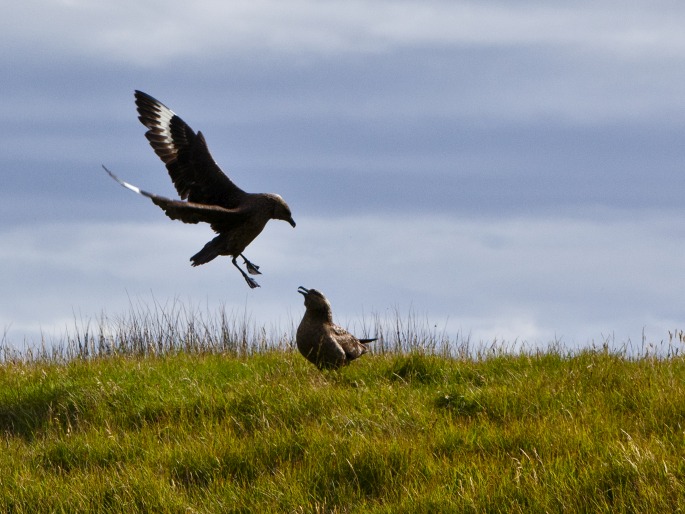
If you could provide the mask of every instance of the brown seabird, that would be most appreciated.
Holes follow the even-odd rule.
[[[300,286],[297,291],[303,295],[306,311],[296,333],[296,341],[298,349],[302,355],[320,369],[335,369],[348,364],[368,351],[367,344],[377,340],[375,339],[359,339],[351,334],[341,327],[333,323],[331,305],[322,293],[314,289],[307,289]]]
[[[149,193],[120,179],[104,166],[105,170],[124,187],[149,198],[164,211],[169,218],[192,224],[207,222],[218,235],[190,259],[193,266],[204,264],[221,255],[231,256],[233,265],[240,271],[250,288],[260,287],[258,283],[246,274],[236,261],[238,256],[242,257],[248,272],[253,275],[261,274],[258,266],[250,262],[243,254],[244,250],[261,232],[270,219],[277,219],[286,221],[295,227],[290,208],[278,194],[247,193],[234,184],[215,162],[209,151],[203,134],[199,130],[196,134],[181,118],[159,101],[147,94],[136,90],[135,97],[139,119],[148,129],[145,135],[153,149],[165,165],[181,200],[174,200]]]

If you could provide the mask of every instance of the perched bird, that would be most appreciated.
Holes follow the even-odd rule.
[[[377,340],[375,339],[359,339],[351,334],[341,327],[333,323],[331,305],[322,293],[314,289],[307,289],[301,286],[297,290],[303,295],[306,311],[296,333],[296,341],[298,349],[302,355],[320,369],[335,369],[348,364],[368,351],[367,344]]]
[[[181,200],[175,200],[149,193],[121,180],[104,166],[105,170],[124,187],[149,198],[172,219],[194,224],[205,221],[218,234],[190,259],[193,266],[204,264],[221,255],[231,256],[233,265],[239,270],[250,288],[260,287],[258,283],[246,274],[236,261],[237,257],[242,257],[248,272],[253,275],[260,274],[259,267],[248,260],[243,254],[244,250],[261,232],[270,219],[286,220],[292,227],[296,226],[287,203],[277,194],[247,193],[234,184],[213,160],[201,131],[196,133],[176,114],[156,99],[140,91],[134,91],[140,121],[149,129],[145,135],[153,149],[165,165]]]

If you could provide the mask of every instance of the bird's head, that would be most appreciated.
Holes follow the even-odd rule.
[[[304,304],[308,312],[317,313],[325,316],[329,319],[332,319],[332,315],[330,302],[326,298],[321,292],[315,289],[308,289],[300,286],[297,291],[304,296]]]
[[[274,194],[269,195],[273,200],[274,210],[272,218],[275,219],[286,221],[293,227],[297,226],[294,220],[293,220],[290,208],[280,195]]]

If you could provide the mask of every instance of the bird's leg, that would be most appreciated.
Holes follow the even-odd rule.
[[[259,266],[256,265],[252,263],[242,254],[239,255],[243,258],[243,259],[248,271],[251,275],[257,275],[262,273],[259,270]]]
[[[260,287],[258,283],[253,279],[248,276],[239,266],[236,261],[236,257],[234,256],[232,260],[233,265],[238,269],[249,286],[252,289],[259,287]]]

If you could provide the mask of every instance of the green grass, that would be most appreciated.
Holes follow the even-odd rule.
[[[321,373],[296,353],[284,348],[251,353],[178,351],[161,355],[118,355],[71,359],[63,362],[10,360],[0,367],[0,428],[3,438],[0,454],[0,512],[406,512],[678,512],[685,508],[685,362],[680,358],[630,357],[597,349],[565,354],[559,351],[458,357],[418,351],[370,354],[338,372]]]

